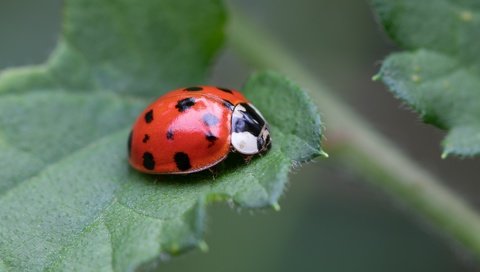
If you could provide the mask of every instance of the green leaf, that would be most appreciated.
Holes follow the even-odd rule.
[[[377,12],[381,22],[392,39],[409,52],[394,53],[385,60],[378,75],[394,94],[416,110],[425,122],[433,124],[440,128],[448,130],[448,134],[443,142],[444,150],[443,156],[454,154],[462,156],[472,156],[480,154],[480,23],[480,5],[478,1],[459,1],[435,0],[420,1],[406,0],[373,0],[373,6]]]
[[[66,2],[63,35],[57,48],[46,65],[8,70],[0,75],[0,270],[15,271],[78,271],[129,271],[139,267],[148,268],[156,265],[161,256],[180,253],[191,248],[203,246],[204,218],[207,204],[216,201],[227,201],[244,208],[278,207],[278,200],[283,191],[291,166],[311,159],[321,153],[321,123],[318,113],[303,91],[283,77],[271,72],[255,74],[245,86],[245,93],[271,122],[273,147],[267,154],[248,163],[230,158],[221,167],[216,177],[208,172],[182,176],[158,176],[141,174],[128,166],[126,143],[131,124],[151,99],[174,87],[202,84],[209,65],[222,42],[225,17],[223,8],[219,0],[152,0],[137,2],[122,0],[103,1],[89,0],[71,0]]]

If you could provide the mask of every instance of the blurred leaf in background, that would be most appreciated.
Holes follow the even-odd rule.
[[[395,42],[408,51],[401,53],[394,53],[385,60],[377,77],[381,79],[397,97],[404,101],[419,113],[424,122],[432,124],[449,131],[443,142],[444,150],[443,157],[452,154],[463,156],[474,156],[480,153],[480,86],[480,37],[480,4],[475,1],[460,1],[456,3],[445,0],[438,1],[434,0],[425,1],[399,0],[392,1],[374,0],[373,5],[386,31]]]

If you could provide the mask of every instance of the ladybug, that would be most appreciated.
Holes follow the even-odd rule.
[[[238,91],[229,89],[210,86],[200,86],[174,90],[163,95],[147,107],[140,115],[134,124],[128,140],[128,153],[130,166],[140,171],[151,174],[184,174],[202,171],[208,169],[224,160],[230,152],[236,152],[242,155],[247,159],[256,154],[266,152],[271,146],[269,127],[261,113]]]

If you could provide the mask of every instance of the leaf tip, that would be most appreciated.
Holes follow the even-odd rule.
[[[273,211],[274,209],[277,213],[278,212],[282,209],[281,208],[278,202],[276,202],[272,204]]]
[[[379,81],[382,77],[380,73],[377,74],[373,75],[375,76],[372,76],[371,80],[377,82],[375,81]]]
[[[217,193],[213,193],[209,195],[208,196],[207,198],[208,202],[217,202],[228,201],[230,198],[230,196],[225,194]]]
[[[209,247],[207,243],[204,241],[202,240],[198,242],[198,247],[200,250],[201,251],[205,253],[207,253],[209,251]]]
[[[446,159],[448,157],[449,153],[446,151],[442,153],[441,156],[442,159]]]
[[[329,154],[322,150],[321,149],[319,154],[325,158],[329,158]]]
[[[169,249],[170,253],[174,255],[178,254],[180,251],[180,246],[178,244],[174,243],[174,245],[173,243]]]

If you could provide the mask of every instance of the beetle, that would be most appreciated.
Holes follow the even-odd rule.
[[[235,90],[211,86],[197,86],[174,90],[165,94],[149,105],[136,120],[128,139],[128,153],[130,166],[140,171],[151,174],[185,174],[197,172],[208,169],[224,160],[232,152],[239,153],[247,159],[255,155],[266,152],[271,146],[271,139],[268,123],[258,109],[239,92]]]

